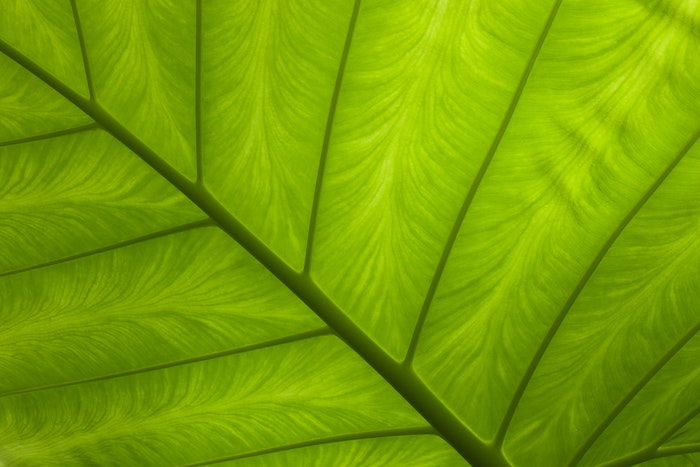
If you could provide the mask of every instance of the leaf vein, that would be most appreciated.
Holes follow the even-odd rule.
[[[576,465],[613,421],[634,398],[653,378],[695,335],[700,329],[700,325],[696,324],[685,334],[677,341],[637,383],[620,401],[584,442],[569,463],[570,467]]]
[[[310,331],[287,336],[258,343],[204,355],[165,363],[157,365],[100,376],[39,387],[34,387],[12,391],[0,394],[0,398],[19,394],[23,394],[77,385],[129,376],[179,366],[185,365],[248,352],[303,340],[327,335],[331,334],[330,328],[324,327]]]
[[[700,135],[700,130],[697,130],[650,187],[645,191],[640,199],[621,221],[604,244],[583,275],[548,330],[537,349],[512,398],[498,432],[496,439],[502,443],[516,410],[535,371],[543,357],[547,349],[576,300],[608,252],[627,226],[680,162],[695,143]]]
[[[419,339],[423,328],[432,302],[448,260],[464,221],[484,177],[504,136],[517,107],[530,75],[553,23],[562,0],[556,0],[553,5],[548,18],[541,32],[515,90],[514,94],[493,140],[471,185],[449,234],[419,313],[404,361],[404,365],[411,367],[417,348]]]
[[[202,130],[202,0],[197,0],[195,7],[196,24],[195,27],[195,135],[196,181],[198,185],[203,185],[203,153]]]
[[[308,275],[310,271],[314,239],[321,193],[325,171],[326,162],[328,154],[336,110],[348,57],[351,45],[355,27],[360,8],[361,0],[355,0],[342,53],[340,60],[333,92],[331,99],[326,123],[317,173],[308,230],[305,258],[303,269],[304,273]]]
[[[187,465],[186,467],[190,467],[206,465],[227,461],[236,460],[258,456],[308,447],[341,442],[357,440],[373,439],[389,437],[429,435],[436,435],[436,433],[432,428],[426,427],[412,427],[408,428],[390,429],[386,430],[362,432],[313,439],[301,442],[252,451],[230,456],[224,457]]]
[[[92,130],[98,128],[97,123],[93,122],[88,124],[76,127],[56,131],[17,139],[0,142],[0,147],[15,145],[48,139]]]
[[[627,455],[605,463],[600,467],[625,467],[645,462],[658,457],[665,457],[665,453],[671,451],[673,447],[663,448],[659,447],[692,419],[700,414],[700,405],[680,419],[668,429],[658,438],[647,447]]]
[[[271,250],[240,221],[224,208],[207,189],[192,182],[176,170],[98,104],[84,98],[54,76],[0,38],[0,51],[42,80],[92,118],[103,128],[179,190],[205,213],[300,299],[381,376],[438,431],[445,440],[463,457],[473,465],[494,466],[505,466],[510,465],[501,452],[483,441],[466,427],[459,419],[413,372],[408,370],[390,356],[346,315],[338,307],[308,276],[296,272]]]
[[[4,277],[68,262],[95,255],[101,253],[154,239],[159,238],[193,229],[215,225],[210,219],[205,219],[198,221],[181,225],[127,240],[76,254],[39,264],[0,273],[0,277]]]
[[[94,101],[95,99],[95,92],[87,52],[85,41],[77,5],[76,0],[71,0],[71,7],[80,47],[86,81],[88,88],[90,99]]]

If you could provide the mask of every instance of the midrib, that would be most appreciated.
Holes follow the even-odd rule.
[[[453,447],[459,454],[474,466],[509,466],[500,450],[478,438],[458,418],[417,376],[412,369],[393,359],[339,309],[310,278],[308,274],[297,273],[221,205],[205,187],[185,177],[166,162],[97,103],[83,97],[47,71],[1,39],[0,50],[60,94],[93,119],[103,129],[127,147],[209,216],[220,228],[245,249],[301,300],[349,346],[370,365],[410,403],[433,427],[439,435]]]

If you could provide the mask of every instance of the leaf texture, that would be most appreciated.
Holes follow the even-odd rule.
[[[0,447],[0,465],[461,466],[683,466],[700,464],[700,207],[700,3],[694,0],[361,0],[180,1],[0,0]]]
[[[476,421],[474,427],[484,437],[493,438],[524,373],[555,320],[569,313],[571,296],[622,221],[686,147],[689,136],[695,132],[700,113],[684,96],[700,93],[699,68],[689,53],[687,32],[670,27],[668,16],[650,16],[644,7],[612,2],[598,3],[569,1],[563,2],[508,129],[464,221],[433,304],[417,354],[417,369],[462,416]],[[669,53],[659,58],[658,42],[669,43]],[[582,36],[582,30],[595,30],[598,34]],[[448,392],[455,384],[466,390]],[[487,406],[480,402],[486,396],[493,402]],[[627,47],[612,47],[624,41]],[[456,317],[454,309],[465,310]],[[500,369],[494,376],[493,365]]]

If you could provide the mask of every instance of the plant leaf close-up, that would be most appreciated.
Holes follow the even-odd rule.
[[[147,465],[310,466],[469,466],[508,467],[623,466],[666,467],[700,465],[700,35],[700,0],[0,0],[0,466]]]

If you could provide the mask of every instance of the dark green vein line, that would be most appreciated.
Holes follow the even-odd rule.
[[[361,0],[355,0],[353,10],[350,18],[344,46],[340,60],[333,92],[329,107],[318,168],[308,230],[305,259],[303,270],[304,274],[309,274],[310,270],[316,226],[327,157],[328,155],[336,110],[342,84],[347,61],[352,42],[355,27],[360,8]]]
[[[147,241],[198,228],[215,225],[211,219],[206,219],[190,223],[155,232],[145,235],[84,252],[43,263],[0,273],[0,277],[4,277],[51,266],[76,260],[112,250]]]
[[[691,420],[700,414],[700,406],[698,406],[676,422],[670,427],[658,438],[647,447],[627,455],[602,464],[599,467],[624,467],[642,463],[655,458],[664,456],[659,456],[660,453],[664,453],[674,449],[673,447],[661,448],[660,446],[670,438]]]
[[[689,444],[670,447],[664,448],[659,448],[655,454],[652,458],[659,458],[664,457],[677,456],[687,454],[700,452],[700,443],[695,443],[693,444]]]
[[[308,276],[298,273],[271,250],[241,222],[227,211],[206,188],[192,182],[172,167],[98,104],[84,98],[23,54],[0,39],[0,51],[42,80],[92,118],[103,128],[179,190],[212,219],[232,238],[298,297],[348,345],[383,377],[410,404],[421,414],[458,453],[474,466],[509,466],[500,450],[484,442],[466,427],[452,411],[411,371],[392,358],[345,314]]]
[[[332,334],[328,327],[325,327],[317,329],[263,342],[191,358],[174,361],[152,366],[100,376],[50,385],[29,388],[12,391],[0,394],[0,398],[19,394],[23,394],[36,392],[112,379],[185,365],[248,352],[285,344]]]
[[[71,0],[71,6],[78,38],[80,46],[86,81],[88,88],[90,99],[95,101],[95,93],[87,53],[83,31],[81,24],[76,0]]]
[[[603,259],[622,232],[661,185],[668,176],[680,162],[694,144],[700,134],[699,129],[681,149],[676,156],[648,189],[644,193],[636,204],[621,221],[604,244],[585,272],[558,314],[540,343],[513,396],[502,422],[496,437],[496,442],[501,445],[520,401],[535,371],[554,337],[569,311]]]
[[[680,430],[684,426],[697,416],[700,415],[700,406],[697,406],[680,419],[674,424],[670,427],[657,439],[653,445],[654,449],[658,450],[660,446],[664,443]]]
[[[390,437],[412,436],[425,435],[437,435],[432,428],[420,427],[414,428],[404,428],[354,433],[347,434],[314,439],[301,442],[248,452],[197,463],[189,464],[184,467],[192,467],[213,464],[222,462],[247,458],[308,447],[348,441],[372,439]]]
[[[195,6],[196,10],[195,15],[196,19],[195,32],[195,136],[196,170],[196,183],[200,186],[203,182],[203,170],[202,125],[202,0],[197,0]]]
[[[584,442],[571,460],[568,466],[574,466],[580,461],[591,447],[612,422],[648,383],[671,359],[674,356],[693,338],[700,328],[700,324],[692,327],[689,332],[682,336],[675,345],[668,350],[657,362],[620,401]]]
[[[0,147],[20,144],[48,139],[92,130],[98,128],[97,124],[93,122],[93,123],[71,128],[43,134],[12,140],[0,142]]]
[[[462,225],[484,177],[494,157],[510,123],[547,36],[556,16],[562,0],[555,0],[547,20],[534,47],[527,64],[520,78],[516,89],[495,136],[481,165],[471,185],[457,216],[447,239],[427,292],[418,317],[404,361],[404,365],[411,367],[420,337],[433,299],[450,255]]]

